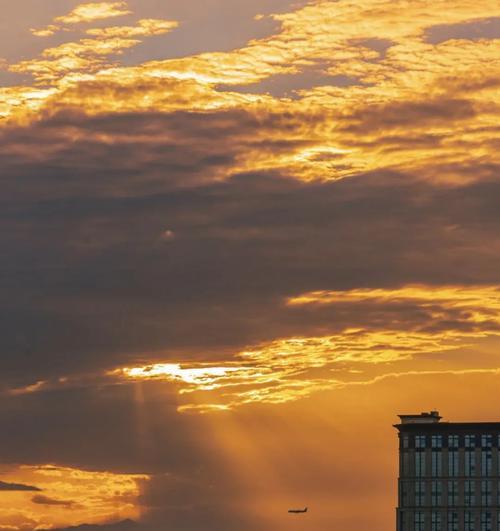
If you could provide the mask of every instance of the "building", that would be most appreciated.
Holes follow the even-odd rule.
[[[393,426],[399,431],[399,467],[397,525],[397,531],[500,531],[500,422],[442,422],[438,411],[413,415],[400,415],[400,423]]]

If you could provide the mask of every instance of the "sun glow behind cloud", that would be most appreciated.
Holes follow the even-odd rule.
[[[426,357],[471,347],[481,339],[500,335],[500,293],[496,287],[423,286],[419,285],[392,289],[365,289],[340,292],[313,292],[290,298],[287,303],[289,307],[338,305],[345,309],[363,303],[363,312],[376,315],[385,311],[386,318],[382,326],[378,323],[347,328],[334,334],[316,337],[302,337],[282,338],[251,348],[237,354],[232,362],[224,365],[206,364],[202,366],[184,367],[180,364],[154,364],[147,366],[121,369],[111,374],[135,380],[163,380],[177,383],[181,393],[199,393],[201,402],[181,405],[180,410],[210,410],[216,408],[224,409],[254,402],[282,403],[307,396],[318,391],[378,381],[385,374],[398,375],[398,366],[403,374],[408,371],[406,363],[413,360],[425,364]],[[431,372],[436,371],[432,356],[422,370]],[[403,319],[397,312],[407,312],[411,307],[410,318]],[[459,370],[459,366],[454,367],[451,355],[449,368],[451,372]]]
[[[224,386],[224,382],[228,380],[234,380],[235,377],[244,376],[247,370],[245,367],[183,367],[179,364],[154,364],[145,367],[125,368],[118,371],[118,374],[122,373],[126,376],[133,379],[164,379],[176,382],[180,382],[192,385],[201,390],[212,390]]]
[[[309,396],[320,391],[372,384],[384,378],[408,374],[461,374],[465,371],[494,372],[500,369],[488,362],[463,370],[460,353],[473,351],[482,341],[500,336],[500,292],[495,286],[441,286],[409,285],[394,289],[356,289],[344,291],[316,291],[291,297],[284,302],[288,312],[295,312],[303,308],[320,313],[333,307],[341,315],[348,315],[349,325],[322,335],[283,337],[238,351],[229,361],[195,363],[186,361],[164,363],[160,362],[114,369],[103,375],[90,375],[83,379],[63,378],[55,382],[44,381],[22,388],[11,389],[8,394],[15,396],[77,385],[88,385],[95,381],[102,385],[131,381],[159,383],[164,382],[174,385],[182,396],[179,411],[201,411],[226,410],[253,403],[285,403]],[[333,317],[331,329],[337,325]]]

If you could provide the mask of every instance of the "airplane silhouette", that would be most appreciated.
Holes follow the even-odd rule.
[[[288,510],[288,513],[299,514],[307,513],[308,509],[308,507],[303,508],[305,509],[292,509]]]

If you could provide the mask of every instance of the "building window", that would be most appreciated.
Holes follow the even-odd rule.
[[[481,447],[484,448],[492,448],[493,444],[493,437],[491,434],[481,435]]]
[[[420,511],[416,511],[415,514],[414,527],[415,531],[425,531],[425,513]],[[470,530],[473,531],[475,530]]]
[[[470,507],[475,505],[475,482],[470,480],[466,480],[468,481],[465,481],[465,505]]]
[[[415,475],[418,477],[422,477],[426,475],[426,455],[424,452],[418,451],[415,454]]]
[[[425,482],[421,481],[417,481],[415,485],[415,504],[418,508],[419,507],[425,506],[425,499],[426,495]]]
[[[416,435],[415,438],[415,448],[425,448],[426,446],[426,436],[422,435]]]
[[[481,480],[481,505],[486,507],[491,506],[492,500],[492,486],[491,481],[487,480],[483,480],[482,482]]]
[[[405,476],[409,475],[409,455],[406,451],[402,453],[402,472],[403,476]]]
[[[465,447],[468,448],[475,448],[476,442],[476,436],[474,435],[465,435]]]
[[[492,531],[492,516],[490,512],[481,512],[481,528],[480,526],[481,531]]]
[[[451,506],[456,506],[458,503],[458,481],[454,480],[452,481],[448,481],[448,505]]]
[[[448,518],[447,531],[458,531],[459,529],[459,522],[458,513],[456,512],[449,512],[448,514]]]
[[[435,477],[440,477],[442,474],[442,454],[441,450],[437,450],[433,449],[432,454],[432,476]]]
[[[475,474],[475,467],[476,463],[475,454],[475,450],[472,450],[468,449],[465,453],[465,475],[468,476],[474,476]]]
[[[404,482],[400,484],[400,503],[401,507],[405,507],[408,506],[408,484]]]
[[[464,518],[464,531],[475,531],[475,522],[474,513],[471,511],[465,511]]]
[[[453,449],[452,449],[448,451],[448,475],[452,477],[457,477],[459,474],[459,455],[457,450]]]
[[[442,485],[440,481],[433,481],[432,483],[431,494],[431,502],[433,507],[441,506],[442,502]]]
[[[441,514],[442,513],[433,511],[431,515],[431,531],[442,531],[442,523]]]
[[[492,470],[492,450],[484,447],[483,448],[481,452],[481,474],[484,476],[491,476]]]
[[[500,505],[500,482],[499,480],[497,487],[497,505]],[[499,524],[499,528],[500,526],[500,512],[498,516]],[[500,531],[500,529],[498,530]]]
[[[441,435],[432,435],[431,438],[431,444],[432,448],[442,448],[443,444],[443,439]]]
[[[457,435],[449,435],[448,438],[448,447],[451,448],[458,448],[459,446],[459,436]]]
[[[408,435],[404,435],[402,438],[402,445],[405,449],[409,448],[409,437]]]

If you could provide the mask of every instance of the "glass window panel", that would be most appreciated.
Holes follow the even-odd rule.
[[[425,513],[420,511],[416,511],[415,514],[415,518],[414,525],[415,531],[425,531]],[[473,531],[475,530],[470,530]]]
[[[481,452],[481,472],[482,476],[491,476],[492,470],[492,453],[491,449],[485,449],[483,448]]]
[[[406,482],[402,482],[400,486],[400,504],[403,508],[404,507],[408,506],[408,485]]]
[[[468,448],[475,448],[476,440],[476,436],[474,435],[465,435],[465,447]]]
[[[442,531],[442,522],[441,513],[439,512],[433,511],[431,514],[431,531]]]
[[[480,525],[481,531],[492,531],[492,516],[490,512],[481,512],[481,523]]]
[[[465,497],[464,495],[465,501],[465,505],[470,507],[475,505],[475,482],[470,480],[466,480],[468,481],[465,481]]]
[[[416,437],[415,435],[415,447],[418,448],[425,448],[426,446],[426,436],[421,435],[417,435]]]
[[[465,511],[464,518],[464,530],[467,531],[475,531],[475,520],[474,513],[471,511]]]
[[[459,529],[459,522],[458,513],[456,512],[450,512],[449,511],[447,520],[448,524],[447,527],[447,531],[458,531]]]
[[[426,488],[424,487],[426,486],[425,482],[421,481],[417,481],[415,485],[415,504],[417,507],[421,507],[425,505]]]
[[[492,497],[492,486],[491,481],[487,480],[483,480],[482,482],[481,480],[481,504],[484,506],[489,506],[491,505]]]
[[[442,504],[442,485],[440,481],[434,481],[432,482],[431,491],[431,502],[433,507],[441,506]]]
[[[433,450],[432,453],[432,476],[435,477],[440,477],[442,474],[442,454],[441,450]]]
[[[468,476],[475,476],[476,458],[475,451],[473,450],[467,450],[465,453],[465,475]]]
[[[453,477],[457,477],[459,474],[459,454],[457,450],[452,449],[448,451],[448,475]]]
[[[424,452],[420,452],[418,450],[415,454],[415,475],[418,477],[422,477],[426,475],[426,456]]]
[[[443,443],[443,439],[441,435],[432,435],[431,438],[431,444],[432,448],[442,448]]]
[[[409,457],[408,452],[403,452],[402,461],[402,465],[403,469],[402,471],[403,475],[408,475],[410,471],[409,468]]]
[[[454,480],[452,481],[448,481],[448,505],[451,506],[456,506],[458,503],[458,481]]]
[[[487,434],[481,436],[481,444],[482,448],[491,448],[493,443],[493,436],[489,434]]]

